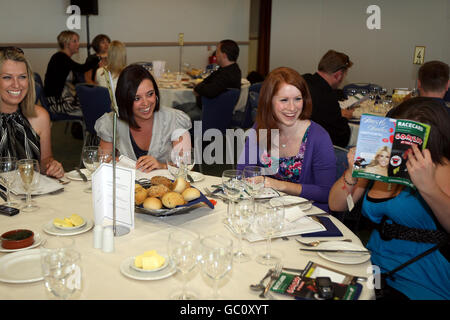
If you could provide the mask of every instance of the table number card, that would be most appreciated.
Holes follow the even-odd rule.
[[[113,171],[112,164],[103,163],[92,175],[92,191],[94,211],[95,224],[102,224],[105,218],[109,220],[113,221]],[[134,229],[134,200],[135,178],[135,169],[120,167],[116,165],[116,223]]]

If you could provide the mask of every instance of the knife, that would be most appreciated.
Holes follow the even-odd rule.
[[[293,203],[280,205],[280,207],[282,206],[286,208],[286,207],[290,207],[294,206],[301,205],[309,204],[315,202],[312,200],[306,200],[302,201]]]
[[[321,252],[334,253],[355,253],[370,254],[370,251],[366,250],[356,250],[338,249],[310,249],[300,248],[301,251]]]
[[[83,180],[85,182],[89,181],[88,180],[85,174],[83,174],[83,173],[80,169],[79,167],[75,167],[75,169]]]
[[[189,174],[187,174],[187,178],[190,183],[194,183],[194,181],[193,177]]]

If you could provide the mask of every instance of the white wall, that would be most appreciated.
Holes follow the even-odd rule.
[[[414,87],[419,66],[412,63],[415,45],[426,46],[425,61],[440,60],[450,64],[450,0],[398,0],[394,1],[384,0],[342,0],[338,1],[328,0],[274,0],[272,10],[271,48],[270,65],[271,69],[281,66],[289,66],[302,73],[315,72],[320,58],[329,49],[334,49],[348,54],[355,65],[350,69],[345,83],[362,82],[376,83],[391,89],[398,87]],[[366,12],[367,6],[377,4],[381,10],[381,30],[369,30],[366,25],[366,21],[369,16]]]
[[[107,34],[111,39],[126,42],[177,42],[179,33],[184,32],[184,42],[216,42],[228,38],[238,41],[248,41],[250,0],[127,0],[99,0],[99,16],[89,16],[90,41],[96,35],[102,33]],[[56,38],[60,31],[67,29],[66,24],[67,17],[66,8],[70,4],[70,0],[40,0],[36,1],[22,0],[0,0],[0,43],[19,43],[23,42],[56,43]],[[180,47],[127,47],[128,62],[166,60],[168,68],[174,71],[178,70]],[[31,62],[34,70],[40,73],[43,78],[50,57],[58,49],[24,49],[25,53]],[[184,46],[183,51],[183,60],[198,67],[204,67],[207,63],[208,52],[206,46]],[[241,52],[238,61],[244,75],[247,74],[248,56],[248,45],[240,45]],[[81,42],[86,42],[86,16],[81,16],[81,30],[74,30],[79,33]],[[86,48],[80,48],[79,54],[72,56],[75,61],[84,62],[87,54]]]

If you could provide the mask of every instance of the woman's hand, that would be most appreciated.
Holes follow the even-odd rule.
[[[64,175],[64,170],[62,164],[54,159],[53,159],[46,163],[45,168],[45,174],[48,176],[54,177],[60,179],[58,178],[62,178]]]
[[[347,154],[348,168],[353,168],[355,155],[356,149],[356,147],[351,147]]]
[[[429,150],[427,149],[420,151],[416,144],[412,144],[412,152],[408,152],[408,160],[406,164],[410,177],[415,186],[419,189],[432,190],[430,189],[436,186],[436,181],[435,176],[436,166],[433,162]]]
[[[153,170],[158,169],[165,169],[166,165],[159,162],[152,156],[147,155],[139,158],[136,163],[136,169],[140,169],[142,171],[147,173]]]

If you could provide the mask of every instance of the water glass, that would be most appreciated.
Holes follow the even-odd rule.
[[[222,174],[222,181],[224,193],[225,193],[229,200],[228,203],[227,213],[228,213],[227,219],[229,223],[231,216],[234,211],[234,204],[236,200],[240,197],[243,186],[242,182],[243,176],[243,170],[225,170]],[[230,207],[230,201],[231,203],[231,210]]]
[[[266,265],[275,265],[280,259],[272,254],[271,249],[271,238],[278,233],[281,232],[284,226],[284,220],[285,214],[283,204],[280,200],[273,199],[268,203],[263,203],[259,204],[256,210],[255,219],[255,227],[257,232],[264,237],[267,238],[267,248],[266,253],[261,255],[257,256],[256,261],[261,264]]]
[[[258,166],[246,166],[243,171],[243,179],[245,188],[248,193],[252,197],[253,201],[254,199],[264,187],[264,177],[262,174],[262,168]]]
[[[82,286],[82,279],[81,258],[80,253],[74,249],[74,241],[72,238],[62,237],[52,237],[45,240],[44,241],[41,247],[41,264],[44,281],[44,285],[47,292],[52,298],[59,299],[68,299],[81,292]]]
[[[206,237],[201,240],[201,264],[203,273],[214,281],[213,299],[219,299],[218,286],[218,282],[232,269],[233,255],[233,243],[231,239],[221,235],[214,235]]]
[[[100,164],[99,151],[99,147],[97,146],[84,146],[82,152],[82,157],[83,163],[86,168],[90,173],[91,177],[94,171],[98,168]],[[89,187],[84,190],[84,191],[88,193],[92,193],[92,183]]]
[[[253,221],[254,215],[254,209],[255,203],[251,200],[242,200],[237,203],[235,212],[232,213],[230,221],[232,227],[238,235],[239,239],[237,251],[233,255],[235,262],[240,263],[246,262],[251,260],[251,255],[248,253],[243,251],[242,242],[243,235],[247,233]]]
[[[25,205],[21,209],[22,211],[27,212],[31,212],[39,209],[39,207],[31,201],[31,194],[33,187],[39,185],[40,173],[40,169],[39,162],[34,159],[22,159],[17,162],[17,166],[18,170],[17,170],[19,177],[22,182],[23,187],[26,192],[26,201]]]
[[[171,297],[172,299],[181,300],[189,300],[196,299],[196,294],[192,292],[188,292],[186,288],[187,284],[187,274],[193,270],[197,264],[198,256],[199,236],[195,233],[185,230],[178,230],[170,232],[168,240],[168,253],[170,258],[175,265],[178,271],[182,274],[183,280],[183,285],[181,290],[174,293]]]
[[[6,201],[4,205],[12,207],[18,207],[18,203],[11,201],[10,194],[11,185],[17,173],[17,159],[14,157],[0,157],[0,179],[2,183],[6,189]]]

